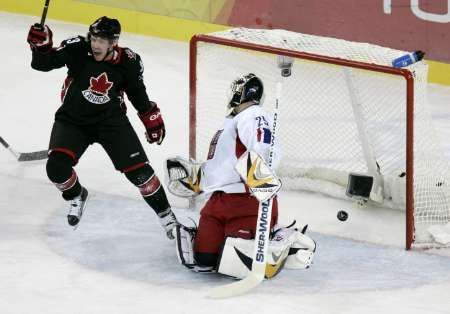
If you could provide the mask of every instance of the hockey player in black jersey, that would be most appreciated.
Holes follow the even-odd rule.
[[[31,26],[27,39],[32,51],[31,68],[40,71],[48,71],[66,66],[68,70],[61,92],[62,104],[56,112],[49,145],[49,156],[46,167],[48,177],[62,193],[63,198],[70,203],[68,222],[71,226],[76,226],[80,221],[88,196],[88,190],[81,185],[78,176],[73,168],[91,143],[100,143],[112,161],[116,169],[124,173],[128,180],[138,187],[144,199],[156,213],[169,238],[173,238],[172,230],[178,222],[172,211],[164,190],[154,171],[138,138],[126,115],[124,93],[133,105],[146,129],[146,136],[149,143],[161,144],[165,136],[165,126],[159,109],[156,103],[149,100],[143,78],[143,64],[139,55],[130,49],[117,46],[121,30],[120,21],[103,16],[90,25],[87,37],[79,36],[64,40],[58,48],[53,48],[52,32],[46,24],[43,28],[38,24]]]

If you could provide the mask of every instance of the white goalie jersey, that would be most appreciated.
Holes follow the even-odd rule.
[[[248,192],[248,190],[235,169],[238,158],[247,151],[253,151],[257,153],[267,162],[272,138],[272,118],[262,109],[260,105],[253,105],[234,116],[230,116],[226,118],[222,126],[215,134],[211,140],[206,162],[202,166],[204,176],[202,182],[202,189],[207,194],[217,191],[223,191],[227,193],[241,193]],[[280,159],[280,146],[275,139],[274,153],[272,167],[274,170]]]

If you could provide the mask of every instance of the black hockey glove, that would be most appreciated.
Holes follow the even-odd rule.
[[[32,50],[36,50],[42,52],[48,52],[53,46],[52,35],[53,35],[51,30],[46,24],[43,28],[39,23],[35,23],[32,27],[31,25],[28,35],[27,40]]]

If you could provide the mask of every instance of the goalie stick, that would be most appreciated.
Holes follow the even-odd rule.
[[[48,156],[48,151],[46,150],[31,152],[24,153],[18,152],[11,148],[11,147],[1,136],[0,139],[0,143],[14,155],[17,160],[21,162],[24,161],[32,161],[46,159]]]
[[[267,200],[259,203],[258,214],[255,237],[255,245],[252,257],[252,267],[247,277],[239,281],[212,289],[209,295],[212,298],[225,298],[243,294],[251,290],[260,284],[264,280],[265,274],[268,247],[270,230],[270,224],[272,208],[272,196]],[[272,139],[269,151],[268,166],[272,168],[273,159],[275,138],[277,126],[279,100],[281,96],[281,82],[278,82],[276,88],[276,97],[272,131]]]

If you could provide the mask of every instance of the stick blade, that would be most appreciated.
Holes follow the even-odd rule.
[[[241,295],[246,293],[258,286],[262,282],[263,278],[260,277],[251,272],[247,277],[239,281],[235,282],[225,285],[213,288],[208,295],[211,298],[218,299],[223,298],[227,298]]]
[[[22,162],[23,161],[33,161],[46,159],[48,156],[48,151],[46,150],[41,150],[43,151],[39,151],[27,153],[20,153],[18,159],[18,161]]]

